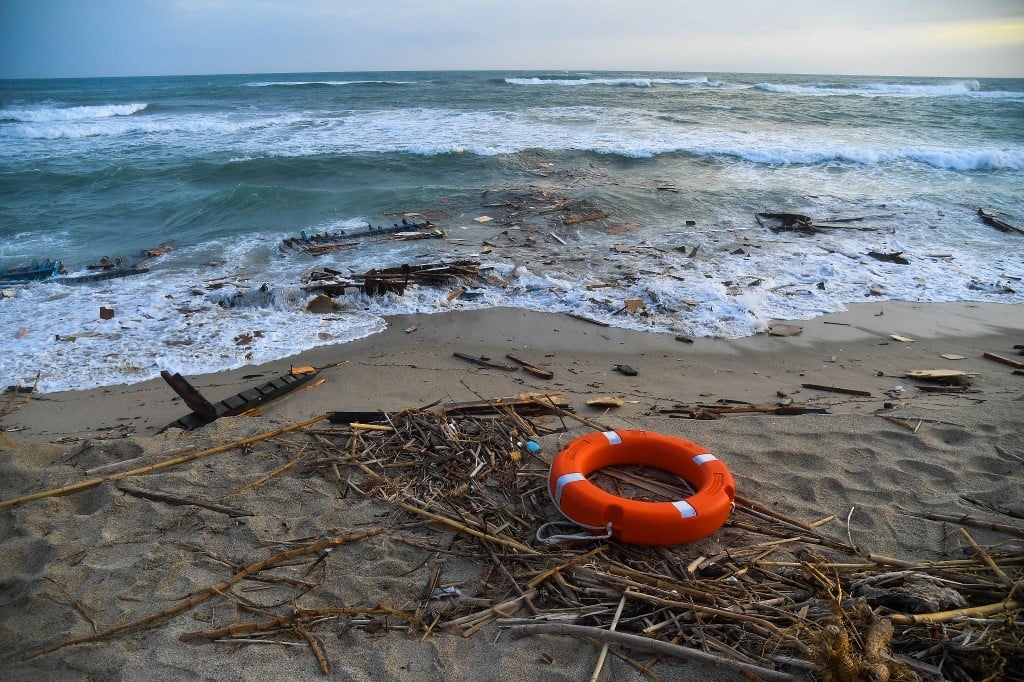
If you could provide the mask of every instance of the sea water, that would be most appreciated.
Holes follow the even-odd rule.
[[[1024,235],[999,232],[978,220],[977,207],[1024,227],[1024,80],[664,73],[500,72],[404,72],[0,81],[0,268],[55,257],[75,276],[102,257],[127,259],[165,244],[174,249],[148,262],[148,272],[128,278],[74,285],[56,281],[0,285],[0,384],[32,384],[53,391],[141,381],[167,371],[197,374],[282,358],[317,345],[341,343],[381,331],[389,314],[504,306],[575,314],[654,333],[739,337],[759,333],[772,319],[806,319],[856,302],[883,300],[1024,302]],[[317,266],[358,274],[374,267],[439,262],[454,258],[476,258],[491,281],[471,286],[482,295],[471,301],[450,297],[453,288],[412,287],[403,295],[339,297],[336,314],[308,314],[302,276]],[[317,257],[280,248],[286,237],[396,223],[404,212],[429,216],[445,239],[371,243]],[[774,232],[754,217],[762,211],[795,212],[835,226],[822,233]],[[610,216],[569,225],[542,221],[546,212],[569,199]],[[533,211],[526,222],[506,221],[510,203]],[[908,264],[880,261],[867,253],[902,254]],[[640,314],[621,313],[630,298],[644,302]],[[112,319],[100,319],[100,306],[114,310]]]

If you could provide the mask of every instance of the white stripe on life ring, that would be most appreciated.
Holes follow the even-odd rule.
[[[561,497],[563,492],[563,488],[570,483],[579,481],[586,480],[585,476],[581,473],[577,472],[562,474],[556,482],[554,497],[555,504],[561,509]]]
[[[697,512],[686,500],[673,502],[672,505],[677,508],[682,518],[687,518],[697,516]]]
[[[703,453],[705,454],[700,454],[693,457],[693,461],[698,465],[703,464],[709,461],[717,460],[716,456],[710,453]]]
[[[602,432],[611,445],[619,445],[623,443],[621,436],[617,432],[613,431]]]

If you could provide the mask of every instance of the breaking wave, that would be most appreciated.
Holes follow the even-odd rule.
[[[828,83],[804,84],[788,84],[765,82],[755,84],[754,88],[766,92],[780,94],[817,96],[896,96],[923,97],[955,97],[981,93],[981,84],[976,80],[959,80],[954,82],[929,84],[899,83],[868,83],[853,86]],[[989,93],[982,93],[989,96],[1001,95],[1021,97],[1024,93]]]
[[[707,77],[701,77],[690,79],[656,78],[646,77],[616,78],[577,78],[563,79],[532,77],[530,78],[507,78],[503,81],[512,85],[534,86],[539,85],[568,86],[586,86],[590,85],[611,86],[629,86],[643,88],[648,88],[658,85],[677,85],[681,86],[698,85],[717,87],[722,84],[716,81],[709,81]]]
[[[55,106],[29,107],[13,107],[0,109],[0,120],[6,121],[32,123],[67,122],[85,121],[122,116],[130,116],[147,108],[147,103],[129,103],[125,104],[114,104],[66,107]]]

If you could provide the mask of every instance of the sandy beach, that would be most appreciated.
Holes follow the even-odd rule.
[[[739,496],[826,539],[814,561],[893,559],[887,570],[972,557],[982,565],[963,594],[981,599],[1005,581],[1019,586],[1024,570],[1024,375],[984,353],[1023,363],[1024,306],[965,303],[918,304],[890,302],[854,304],[849,311],[806,321],[779,322],[775,332],[737,340],[687,339],[602,326],[570,316],[501,309],[389,318],[386,332],[344,345],[323,347],[273,363],[187,379],[210,400],[220,400],[303,365],[321,368],[317,382],[263,409],[260,416],[225,418],[189,433],[162,428],[190,411],[163,380],[93,390],[31,396],[0,421],[0,499],[9,500],[108,475],[97,467],[135,458],[143,465],[267,434],[333,411],[399,411],[442,403],[506,397],[529,392],[561,392],[577,418],[539,417],[537,456],[523,455],[518,475],[543,487],[548,463],[571,440],[601,428],[653,431],[703,444],[731,469]],[[589,680],[600,655],[600,643],[559,635],[514,636],[512,620],[554,611],[560,589],[582,600],[588,586],[579,575],[541,580],[534,610],[516,591],[545,571],[607,544],[616,561],[649,566],[651,575],[712,591],[754,582],[755,568],[729,582],[690,569],[698,559],[734,552],[746,562],[793,548],[751,547],[788,537],[760,535],[735,521],[751,520],[737,509],[724,528],[707,538],[661,551],[596,541],[554,547],[540,543],[524,528],[489,531],[510,541],[490,544],[493,562],[472,536],[402,508],[373,492],[371,462],[357,466],[355,456],[325,464],[322,422],[148,474],[101,482],[79,492],[8,504],[0,509],[0,668],[10,680],[143,679],[319,679],[326,663],[330,679]],[[731,668],[612,646],[600,679],[739,679]],[[295,609],[351,608],[255,641],[180,641],[187,633],[278,617]],[[337,537],[335,546],[309,549],[314,566],[289,557],[273,569],[292,583],[224,582],[251,565]],[[247,511],[244,516],[140,498],[123,490],[124,485],[202,498]],[[783,664],[774,654],[801,659],[786,636],[776,635],[754,664],[813,680],[822,673]],[[899,621],[884,660],[925,680],[932,662],[900,663],[915,635]],[[553,378],[478,366],[453,355],[457,352],[501,361],[510,353],[552,370]],[[673,640],[662,610],[648,604],[649,622],[635,608],[625,610],[622,629]],[[202,602],[146,624],[26,659],[44,649],[159,614],[199,595]],[[716,419],[693,419],[690,409],[805,406],[809,414],[727,413]],[[940,387],[906,376],[909,370],[958,369],[964,385]],[[1007,618],[1018,645],[999,654],[1022,663],[1020,605],[986,617]],[[478,631],[442,626],[456,615],[483,610],[500,605]],[[815,629],[795,616],[771,625],[806,643],[817,642]],[[726,648],[680,635],[675,643],[745,661]],[[529,522],[560,520],[555,507],[544,497]],[[623,592],[645,587],[600,586],[613,612]],[[957,524],[924,516],[978,519],[964,534]],[[621,407],[590,407],[588,399],[620,398]],[[612,612],[580,620],[607,629]],[[887,619],[897,610],[873,604],[874,618]],[[516,542],[541,555],[521,562]],[[424,584],[449,592],[424,595]]]

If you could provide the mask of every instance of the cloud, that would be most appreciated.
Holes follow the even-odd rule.
[[[918,75],[1024,75],[1021,39],[1024,10],[1019,0],[903,0],[847,0],[842,3],[794,0],[779,4],[753,0],[682,1],[678,0],[519,0],[436,0],[430,3],[408,0],[252,0],[91,0],[88,4],[66,0],[0,0],[0,76],[137,75],[242,72],[437,69],[574,69],[831,72]]]

